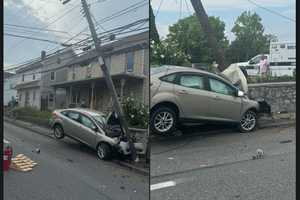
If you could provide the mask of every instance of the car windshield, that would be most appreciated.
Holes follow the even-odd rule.
[[[151,67],[150,70],[151,75],[157,74],[162,72],[167,71],[168,67],[169,66],[161,66],[159,67]]]
[[[96,122],[97,124],[101,126],[105,125],[107,120],[106,119],[104,115],[93,115],[92,117]]]

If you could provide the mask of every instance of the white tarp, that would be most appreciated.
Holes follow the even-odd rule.
[[[238,86],[243,92],[247,94],[248,93],[248,89],[247,80],[244,74],[240,68],[237,64],[232,64],[228,67],[223,71],[222,70],[222,74],[228,78],[233,84]]]

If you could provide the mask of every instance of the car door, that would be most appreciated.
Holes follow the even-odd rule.
[[[177,79],[174,86],[174,92],[177,97],[177,102],[180,106],[183,112],[180,118],[193,119],[204,119],[209,118],[209,109],[206,102],[210,100],[207,90],[207,81],[205,75],[198,73],[188,72],[186,73],[179,73],[176,79]]]
[[[210,94],[210,99],[207,106],[211,107],[210,108],[210,115],[217,120],[228,121],[239,121],[242,103],[242,99],[236,95],[237,93],[237,89],[231,85],[222,80],[218,78],[209,76],[208,79],[209,87],[211,95]]]
[[[95,147],[96,145],[96,136],[97,132],[95,130],[96,125],[95,124],[88,116],[81,113],[80,116],[80,121],[81,125],[80,130],[78,133],[78,138],[83,142],[90,146]]]
[[[75,111],[68,111],[67,116],[67,117],[64,121],[64,129],[67,134],[68,135],[77,139],[78,137],[78,133],[77,133],[80,128],[81,124],[79,120],[80,120],[80,113]]]

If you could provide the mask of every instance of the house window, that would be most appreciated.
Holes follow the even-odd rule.
[[[132,52],[128,52],[126,55],[126,62],[127,60],[126,66],[127,72],[133,72],[134,60],[134,53]]]
[[[33,74],[33,80],[35,80],[35,74]]]
[[[292,45],[288,45],[287,48],[290,49],[296,49],[296,46]]]
[[[23,73],[22,78],[22,82],[24,82],[25,76]]]
[[[280,47],[281,48],[285,48],[285,44],[281,44]]]
[[[49,94],[49,102],[53,102],[54,100],[54,95],[53,94]]]
[[[34,89],[33,94],[33,101],[35,101],[36,95],[36,91]]]
[[[20,92],[19,96],[19,100],[20,102],[22,98],[22,94]]]
[[[55,72],[51,72],[50,77],[51,82],[52,81],[55,80]]]

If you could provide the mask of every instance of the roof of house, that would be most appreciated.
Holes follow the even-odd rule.
[[[4,71],[3,78],[5,79],[15,75],[15,73]]]

